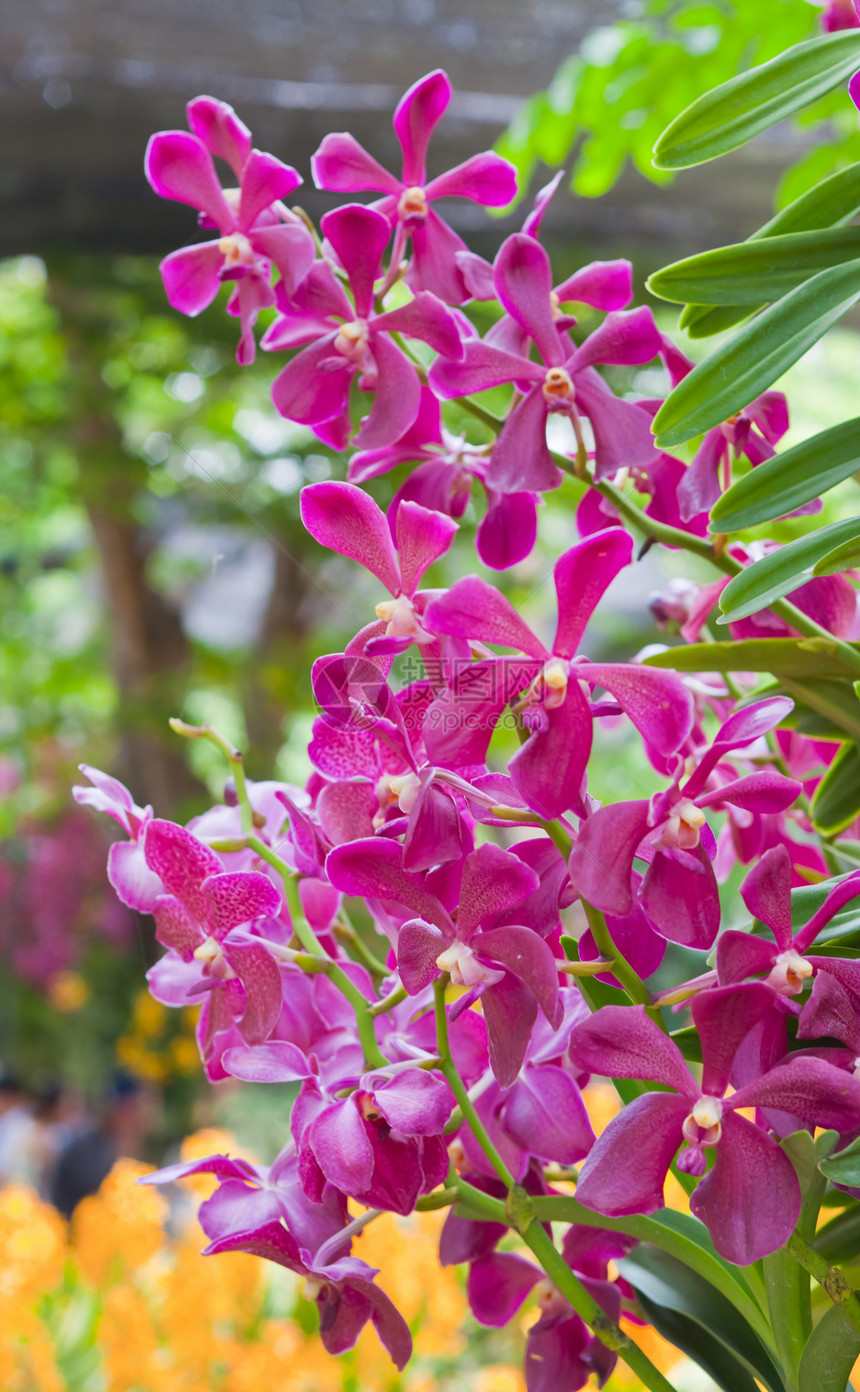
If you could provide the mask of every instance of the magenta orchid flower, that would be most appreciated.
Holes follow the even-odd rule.
[[[151,913],[158,895],[163,893],[164,887],[158,876],[146,863],[144,852],[144,837],[146,828],[153,818],[153,807],[140,808],[136,805],[129,790],[116,779],[89,765],[83,764],[78,767],[94,786],[75,785],[72,790],[75,801],[105,813],[120,825],[129,837],[128,841],[114,843],[109,850],[107,872],[109,882],[124,905],[143,913]]]
[[[169,303],[183,314],[196,316],[211,304],[223,282],[235,284],[227,310],[241,319],[241,334],[236,358],[243,365],[255,360],[253,328],[260,310],[275,304],[270,267],[275,264],[285,288],[291,292],[301,283],[315,259],[314,241],[306,226],[281,203],[303,181],[295,169],[251,147],[251,134],[228,104],[201,96],[187,105],[190,131],[165,131],[151,137],[144,162],[147,177],[156,194],[199,208],[202,227],[219,229],[221,238],[178,249],[159,264]],[[239,187],[222,190],[212,156],[222,157],[232,168]]]
[[[598,477],[608,477],[625,467],[645,468],[656,456],[649,412],[613,394],[595,370],[595,364],[646,364],[659,353],[662,341],[649,309],[613,313],[578,347],[559,327],[553,311],[552,271],[547,253],[532,237],[516,234],[505,241],[497,257],[494,272],[497,296],[508,313],[538,348],[542,364],[493,344],[490,340],[466,339],[460,359],[451,361],[442,356],[432,367],[428,378],[435,393],[444,401],[512,382],[525,394],[514,407],[494,446],[486,481],[499,492],[544,491],[559,486],[562,474],[552,460],[546,441],[546,423],[551,413],[567,416],[580,434],[579,415],[587,416],[594,436],[594,457]]]
[[[302,490],[300,504],[302,522],[317,542],[340,555],[359,562],[380,580],[392,597],[375,606],[380,628],[372,652],[396,653],[413,642],[434,644],[435,636],[423,626],[422,615],[428,596],[419,594],[418,587],[427,569],[448,550],[458,527],[452,518],[409,501],[399,505],[392,529],[376,502],[356,485],[332,481],[309,485]]]
[[[339,192],[377,191],[385,195],[375,205],[395,230],[392,267],[399,267],[410,237],[413,251],[406,279],[413,291],[430,291],[448,304],[459,305],[470,297],[456,256],[467,251],[464,243],[431,206],[438,198],[461,197],[488,207],[503,207],[512,202],[518,192],[515,167],[496,153],[486,152],[475,156],[445,174],[426,182],[426,154],[431,135],[451,100],[451,86],[446,74],[438,69],[414,84],[405,94],[395,110],[393,126],[403,153],[402,177],[398,179],[382,167],[348,132],[327,134],[310,163],[317,188]]]
[[[453,1095],[442,1077],[417,1068],[365,1075],[348,1098],[326,1095],[315,1078],[306,1079],[291,1111],[291,1126],[299,1157],[299,1175],[307,1196],[317,1202],[328,1182],[365,1205],[406,1215],[413,1211],[418,1197],[444,1183],[450,1165],[443,1131],[453,1109]]]
[[[591,747],[593,717],[601,710],[590,702],[594,687],[603,687],[613,699],[612,712],[624,711],[651,744],[668,754],[680,747],[692,725],[692,698],[675,674],[629,664],[593,664],[575,655],[591,614],[611,582],[632,558],[632,538],[618,529],[607,529],[584,540],[561,556],[554,569],[559,621],[550,652],[500,593],[477,576],[464,577],[427,607],[426,624],[431,630],[473,642],[505,644],[527,654],[529,662],[491,657],[465,667],[428,710],[424,733],[429,754],[439,763],[470,765],[482,762],[499,714],[520,690],[527,694],[515,705],[530,736],[509,762],[509,774],[532,808],[548,819],[573,808],[581,812],[582,784]]]
[[[776,697],[742,708],[722,724],[711,746],[685,781],[683,763],[670,788],[649,800],[623,802],[601,808],[584,820],[569,862],[573,884],[587,900],[611,915],[625,917],[634,905],[634,894],[656,930],[671,940],[702,949],[712,946],[720,924],[719,892],[711,861],[716,848],[705,811],[731,806],[746,812],[770,813],[783,811],[794,802],[802,788],[798,782],[768,768],[739,778],[731,768],[720,770],[720,762],[729,752],[752,744],[788,714],[794,705],[788,698]],[[637,889],[631,878],[636,857],[650,862]]]
[[[822,30],[826,33],[831,33],[843,30],[860,27],[860,10],[854,0],[826,0],[826,5],[821,17]]]
[[[576,1196],[583,1205],[607,1216],[654,1212],[663,1206],[663,1184],[671,1162],[681,1147],[677,1166],[687,1173],[701,1178],[691,1198],[691,1209],[709,1229],[718,1252],[728,1260],[744,1266],[780,1248],[794,1230],[801,1206],[800,1186],[791,1162],[768,1133],[738,1114],[740,1109],[752,1107],[781,1110],[799,1118],[804,1126],[824,1126],[846,1131],[860,1124],[860,1083],[824,1061],[797,1057],[727,1096],[734,1057],[741,1043],[771,1008],[772,994],[763,984],[753,983],[704,991],[692,1001],[693,1020],[703,1047],[702,1085],[695,1080],[676,1044],[648,1017],[644,1007],[606,1006],[574,1030],[570,1054],[578,1066],[618,1078],[634,1078],[660,1083],[671,1091],[644,1094],[622,1109],[598,1139],[581,1169]],[[714,1165],[708,1170],[708,1154],[713,1153]]]
[[[388,840],[376,839],[334,848],[325,866],[331,882],[345,893],[394,903],[420,916],[400,925],[397,942],[398,972],[409,995],[417,995],[444,971],[454,983],[468,988],[453,1009],[454,1018],[480,996],[488,1034],[491,1066],[502,1087],[512,1083],[523,1061],[539,1007],[554,1028],[561,1020],[557,965],[550,948],[532,929],[514,924],[486,929],[484,919],[512,909],[534,892],[540,882],[532,869],[517,857],[489,843],[464,857],[459,893],[460,901],[456,924],[420,874],[404,870],[402,848]]]
[[[403,1368],[411,1357],[412,1345],[408,1327],[388,1296],[373,1283],[378,1271],[349,1254],[351,1239],[345,1197],[329,1184],[314,1203],[306,1198],[299,1182],[296,1152],[289,1146],[268,1170],[242,1160],[218,1155],[203,1160],[172,1166],[144,1178],[147,1183],[166,1183],[197,1173],[215,1174],[219,1180],[218,1190],[199,1207],[198,1219],[209,1241],[203,1252],[205,1256],[227,1251],[245,1251],[282,1265],[305,1279],[305,1297],[314,1300],[319,1308],[321,1341],[329,1353],[340,1354],[353,1347],[363,1327],[369,1320],[398,1368]]]
[[[395,443],[414,422],[421,403],[421,382],[414,366],[389,335],[397,333],[424,341],[456,362],[462,354],[460,335],[451,313],[435,295],[422,291],[400,308],[379,312],[374,309],[374,289],[390,234],[388,221],[375,210],[351,203],[324,215],[320,225],[350,284],[352,304],[329,266],[321,262],[307,283],[303,300],[301,286],[293,299],[295,309],[279,317],[264,336],[263,346],[269,349],[292,346],[300,341],[311,342],[277,374],[271,395],[278,412],[289,419],[311,427],[334,448],[344,448],[351,433],[349,406],[350,387],[355,377],[362,390],[376,392],[372,408],[355,438],[362,448],[377,448]]]
[[[775,452],[774,446],[787,432],[789,425],[787,401],[783,392],[768,391],[734,416],[730,421],[707,432],[690,465],[684,472],[677,490],[681,519],[685,523],[710,509],[732,482],[732,460],[744,454],[753,467],[772,457]],[[817,499],[817,511],[822,506]]]
[[[389,518],[394,519],[401,501],[411,501],[459,520],[467,508],[475,479],[481,484],[488,507],[478,526],[475,539],[476,550],[483,563],[493,569],[503,570],[524,560],[533,549],[537,534],[537,496],[531,492],[501,493],[487,486],[487,447],[468,445],[464,436],[454,437],[442,424],[440,403],[429,388],[422,388],[421,406],[412,427],[392,446],[384,449],[360,451],[351,457],[347,476],[352,483],[361,484],[406,462],[420,461],[393,499],[389,509]]]
[[[752,933],[729,929],[718,939],[716,962],[721,986],[764,975],[767,983],[779,996],[790,999],[798,996],[813,976],[823,972],[831,975],[860,1002],[860,963],[850,959],[809,954],[809,950],[822,930],[848,903],[860,896],[860,870],[834,884],[819,908],[804,926],[793,934],[791,906],[792,862],[786,846],[780,845],[768,850],[747,876],[741,887],[741,896],[753,918],[765,924],[773,935],[773,943]]]
[[[280,909],[280,895],[266,875],[255,872],[225,872],[216,854],[185,828],[156,818],[147,825],[145,845],[146,865],[160,878],[166,892],[157,897],[153,908],[157,940],[198,971],[200,977],[192,993],[206,996],[207,1027],[211,1036],[228,1021],[235,1020],[240,1034],[249,1044],[262,1043],[272,1031],[280,1013],[282,992],[279,965],[265,941],[245,929],[259,918],[276,916]]]

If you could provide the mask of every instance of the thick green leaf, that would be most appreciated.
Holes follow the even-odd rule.
[[[712,531],[731,532],[746,529],[791,512],[842,482],[860,469],[860,416],[833,427],[762,463],[734,483],[720,498],[711,511]]]
[[[648,1244],[642,1243],[618,1265],[623,1275],[650,1305],[695,1323],[699,1339],[703,1333],[714,1340],[717,1349],[732,1356],[736,1381],[719,1383],[730,1391],[755,1384],[737,1378],[740,1372],[758,1378],[774,1392],[783,1392],[784,1383],[772,1359],[750,1326],[724,1296],[689,1267]],[[698,1360],[695,1340],[692,1347],[684,1350]]]
[[[833,835],[848,826],[860,813],[860,749],[854,740],[843,744],[818,785],[811,804],[812,821],[821,835]]]
[[[701,1367],[714,1386],[725,1392],[758,1392],[759,1385],[741,1362],[699,1323],[658,1302],[651,1300],[640,1291],[639,1300],[644,1316],[662,1337]]]
[[[860,741],[860,706],[852,684],[846,681],[818,680],[802,682],[782,675],[781,684],[786,694],[795,699],[796,705],[795,713],[787,723],[793,723],[800,733],[807,734],[810,738],[840,739],[847,735]],[[816,714],[820,719],[811,719],[802,715],[798,702]]]
[[[751,241],[783,234],[801,232],[838,225],[848,221],[860,212],[860,161],[823,179],[812,189],[805,191],[749,237]],[[683,309],[678,326],[687,331],[691,338],[702,338],[723,332],[750,316],[750,306],[745,304],[733,307],[689,304]]]
[[[649,291],[665,300],[726,306],[745,305],[752,307],[778,299],[823,269],[860,257],[860,228],[830,228],[770,237],[726,246],[678,261],[654,273],[647,282]]]
[[[653,164],[659,169],[674,170],[705,162],[739,146],[785,118],[803,109],[847,80],[860,65],[860,35],[850,30],[800,43],[766,63],[742,73],[701,96],[669,125],[655,144]]]
[[[822,1173],[833,1182],[854,1187],[860,1186],[860,1138],[836,1153],[822,1160],[819,1167]]]
[[[860,1335],[839,1305],[831,1305],[824,1313],[808,1339],[800,1363],[798,1381],[798,1392],[845,1392],[855,1360],[860,1354]]]
[[[813,569],[813,575],[817,577],[837,574],[860,565],[860,536],[836,547],[817,562]]]
[[[852,261],[820,272],[771,306],[741,329],[734,339],[725,344],[690,372],[670,394],[655,418],[654,429],[660,448],[669,448],[722,423],[769,387],[834,325],[860,297],[860,261]]]
[[[682,645],[649,655],[644,661],[646,665],[686,672],[707,671],[729,672],[744,671],[771,673],[777,676],[832,678],[856,676],[855,670],[841,653],[837,642],[816,638],[758,639]]]
[[[716,622],[721,625],[738,620],[759,612],[812,578],[814,566],[838,546],[860,536],[860,518],[852,518],[816,530],[770,553],[754,563],[732,579],[720,596],[720,606],[723,612]]]
[[[831,1220],[817,1232],[814,1245],[817,1251],[831,1264],[837,1264],[849,1260],[856,1260],[860,1247],[860,1205],[853,1201],[847,1209]],[[848,1201],[848,1196],[842,1195],[843,1200]]]

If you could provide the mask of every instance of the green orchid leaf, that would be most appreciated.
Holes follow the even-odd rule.
[[[719,248],[678,261],[654,273],[647,282],[647,289],[661,298],[679,303],[690,302],[720,306],[755,306],[778,299],[823,269],[860,257],[860,227],[830,228],[769,237]]]
[[[860,538],[856,538],[836,547],[819,560],[813,568],[813,575],[817,577],[837,574],[860,565]]]
[[[835,1183],[848,1185],[852,1187],[860,1186],[860,1139],[854,1141],[839,1151],[821,1160],[819,1167],[822,1174]]]
[[[721,423],[754,400],[807,352],[848,310],[860,297],[860,259],[821,271],[769,307],[740,330],[738,334],[690,372],[673,390],[655,417],[654,431],[661,450],[681,443]]]
[[[717,1382],[729,1392],[755,1387],[755,1377],[773,1392],[784,1392],[785,1384],[775,1364],[751,1327],[724,1295],[689,1267],[649,1244],[641,1243],[619,1265],[622,1274],[634,1287],[641,1298],[648,1303],[650,1319],[652,1309],[692,1324],[694,1336],[690,1344],[684,1343],[684,1351],[702,1365],[697,1348],[706,1349],[711,1364],[721,1370]],[[653,1321],[659,1332],[661,1325],[659,1318]],[[709,1366],[710,1376],[716,1375]]]
[[[645,665],[685,672],[712,671],[722,672],[745,671],[772,673],[776,676],[831,678],[855,676],[855,669],[841,653],[838,642],[820,638],[798,638],[794,639],[757,639],[681,645],[648,655],[644,660]]]
[[[843,224],[860,213],[860,161],[827,177],[795,199],[747,239],[752,241],[783,234],[804,232]],[[750,306],[746,304],[736,306],[687,304],[681,314],[678,326],[696,340],[723,332],[750,317]]]
[[[818,785],[811,803],[811,816],[817,831],[824,836],[834,835],[849,825],[860,813],[860,748],[854,740],[843,744]]]
[[[810,1335],[801,1357],[798,1375],[798,1392],[845,1392],[854,1363],[860,1353],[860,1335],[842,1309],[832,1304],[824,1313]]]
[[[720,596],[721,615],[716,622],[722,626],[759,612],[812,578],[816,564],[839,546],[860,537],[860,518],[852,518],[816,530],[766,555],[732,579]]]
[[[699,97],[668,126],[654,145],[653,165],[660,170],[675,170],[708,161],[740,146],[767,129],[803,109],[848,80],[860,64],[860,35],[853,31],[845,31],[799,43],[768,62],[744,72]]]
[[[746,529],[789,513],[823,494],[860,470],[860,416],[837,425],[767,460],[736,481],[720,498],[711,511],[712,531],[727,533]]]

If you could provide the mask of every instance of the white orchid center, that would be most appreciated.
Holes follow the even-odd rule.
[[[722,1131],[721,1123],[723,1112],[723,1103],[715,1097],[705,1096],[700,1098],[682,1125],[685,1139],[692,1145],[701,1146],[713,1146],[719,1141]]]
[[[257,258],[249,240],[244,234],[237,232],[223,237],[219,241],[219,249],[228,267],[234,267],[252,265]]]
[[[792,948],[777,956],[766,983],[780,995],[794,996],[801,992],[804,984],[813,974],[813,966]]]
[[[236,974],[226,961],[220,944],[215,938],[208,936],[197,947],[194,951],[193,956],[203,967],[206,975],[223,979],[233,978]]]
[[[573,404],[575,397],[575,389],[571,376],[564,367],[551,367],[546,373],[542,389],[545,401],[552,407],[561,407]]]
[[[305,1277],[303,1292],[304,1298],[315,1302],[325,1290],[328,1284],[314,1277]]]
[[[333,346],[337,352],[351,361],[358,362],[365,357],[368,349],[369,338],[367,322],[363,319],[357,319],[343,324],[335,338]]]
[[[424,189],[419,186],[411,186],[406,188],[400,198],[398,205],[398,216],[402,221],[407,222],[423,221],[426,217],[428,212],[428,203]]]
[[[395,598],[382,601],[375,606],[375,611],[378,618],[386,623],[386,636],[405,637],[419,643],[433,642],[433,636],[422,627],[417,615],[413,601],[408,596],[400,595]]]
[[[448,972],[452,983],[459,986],[474,987],[486,979],[487,974],[468,945],[456,940],[437,957],[436,966],[442,971]]]
[[[705,814],[691,799],[683,798],[675,805],[663,829],[660,844],[690,851],[699,845],[701,828],[706,822]]]
[[[563,704],[566,696],[570,669],[569,662],[561,658],[553,657],[543,665],[540,679],[543,685],[544,705],[547,709],[553,709]]]
[[[401,810],[407,814],[412,811],[421,788],[421,783],[417,774],[410,772],[410,773],[393,777],[388,781],[392,797],[396,799]]]

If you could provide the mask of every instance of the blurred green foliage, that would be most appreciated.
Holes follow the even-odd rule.
[[[668,183],[673,176],[651,166],[652,146],[665,127],[703,92],[819,33],[820,8],[806,0],[713,0],[643,0],[638,17],[591,30],[576,53],[564,59],[548,89],[527,101],[496,147],[518,166],[521,188],[527,189],[538,165],[554,170],[571,160],[571,189],[580,196],[595,197],[608,192],[629,163],[643,176],[656,183]],[[860,158],[860,137],[855,110],[842,90],[815,105],[799,118],[798,160],[779,185],[777,201],[781,207],[830,172]],[[815,127],[815,140],[808,139],[808,127]]]

